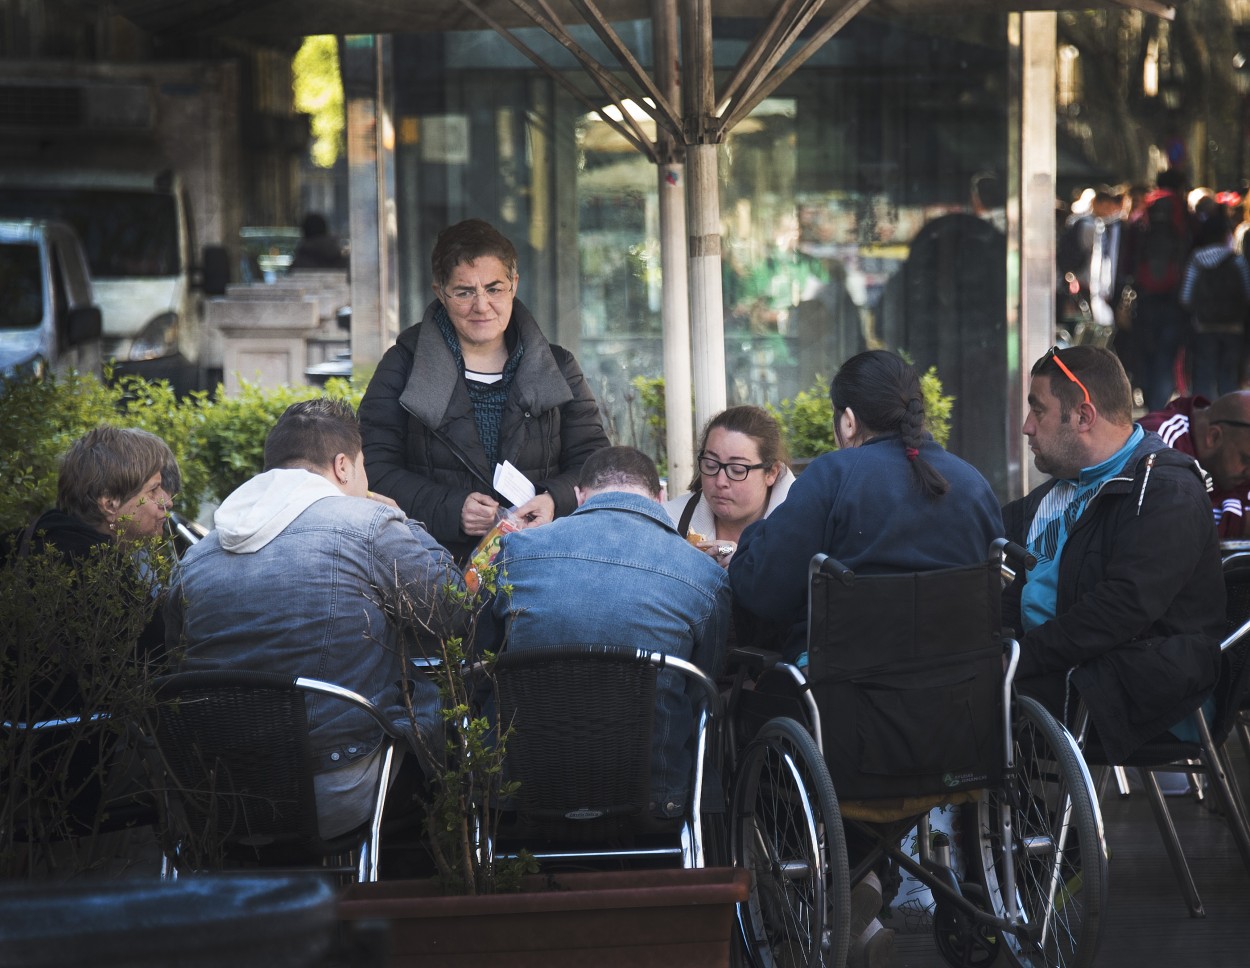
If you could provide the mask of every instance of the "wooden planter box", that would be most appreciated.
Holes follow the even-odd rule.
[[[345,921],[384,920],[390,922],[390,968],[618,968],[728,968],[735,905],[747,899],[750,875],[744,870],[714,868],[698,870],[651,870],[561,874],[528,878],[522,893],[468,897],[438,895],[436,884],[424,881],[398,881],[356,885],[346,890],[338,905],[338,917]]]

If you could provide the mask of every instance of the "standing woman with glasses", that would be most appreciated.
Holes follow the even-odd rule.
[[[515,296],[520,280],[513,243],[485,221],[470,218],[440,232],[432,257],[435,298],[421,321],[401,333],[379,364],[359,407],[366,470],[373,489],[394,499],[403,511],[418,521],[461,562],[494,523],[497,511],[509,502],[493,488],[495,466],[507,460],[536,486],[536,496],[515,510],[528,525],[543,524],[576,509],[574,488],[581,466],[592,452],[608,445],[597,403],[574,357],[563,348],[548,343],[530,312]]]
[[[991,542],[1004,533],[999,503],[987,481],[976,468],[941,448],[925,429],[925,411],[917,371],[899,356],[879,349],[854,356],[841,366],[830,388],[838,450],[816,457],[790,489],[785,503],[744,531],[728,572],[736,603],[763,621],[784,627],[782,655],[803,665],[806,636],[807,571],[810,558],[823,551],[860,574],[904,573],[972,564],[986,560]]]
[[[715,559],[723,568],[728,566],[744,528],[772,512],[785,498],[795,477],[785,462],[785,452],[778,423],[767,411],[754,405],[729,408],[712,418],[705,428],[696,457],[698,465],[688,493],[668,501],[665,506],[681,534]]]

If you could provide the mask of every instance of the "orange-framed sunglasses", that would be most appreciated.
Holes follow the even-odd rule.
[[[1042,359],[1042,363],[1052,359],[1061,371],[1066,375],[1068,379],[1079,387],[1082,391],[1084,395],[1084,402],[1088,404],[1092,404],[1091,398],[1088,390],[1082,382],[1063,361],[1058,354],[1059,350],[1059,346],[1052,346],[1047,353]]]

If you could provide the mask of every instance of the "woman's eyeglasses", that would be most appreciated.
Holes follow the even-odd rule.
[[[703,476],[714,477],[723,470],[730,481],[739,482],[746,479],[750,471],[769,467],[769,463],[746,464],[733,462],[729,463],[724,463],[712,458],[701,455],[699,461],[700,471]]]
[[[460,307],[469,307],[479,296],[483,296],[491,303],[500,302],[511,296],[514,287],[510,284],[507,286],[493,285],[483,289],[465,287],[442,290],[444,297]]]
[[[1068,379],[1079,387],[1084,395],[1084,402],[1088,404],[1092,402],[1088,390],[1082,382],[1062,360],[1058,355],[1059,347],[1053,345],[1042,359],[1042,364],[1049,360],[1053,360],[1059,369],[1065,374]]]

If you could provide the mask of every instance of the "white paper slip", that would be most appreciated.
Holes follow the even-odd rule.
[[[507,460],[495,466],[493,481],[493,486],[495,490],[509,501],[513,507],[523,505],[537,495],[533,483]]]

